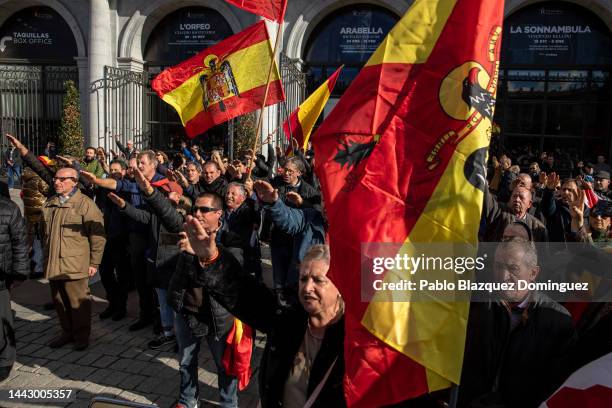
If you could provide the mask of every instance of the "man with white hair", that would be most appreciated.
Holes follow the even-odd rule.
[[[117,146],[122,153],[124,154],[125,158],[129,160],[132,156],[134,156],[137,152],[133,145],[133,141],[132,140],[128,140],[125,147],[121,142],[119,136],[116,136],[115,139]]]
[[[499,244],[495,251],[493,267],[494,282],[508,285],[487,302],[475,302],[471,304],[466,339],[465,354],[458,406],[536,406],[550,395],[563,381],[563,362],[575,340],[575,334],[570,314],[565,308],[544,294],[519,285],[519,281],[534,283],[540,272],[537,253],[533,243],[519,239],[513,239]]]

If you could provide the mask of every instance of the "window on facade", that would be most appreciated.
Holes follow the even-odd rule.
[[[538,3],[525,7],[506,19],[504,25],[500,78],[495,119],[502,129],[501,143],[506,148],[527,143],[547,151],[564,148],[577,150],[578,154],[592,159],[597,151],[610,155],[610,145],[612,102],[612,82],[609,77],[612,66],[612,37],[608,28],[594,13],[576,4],[555,1]]]

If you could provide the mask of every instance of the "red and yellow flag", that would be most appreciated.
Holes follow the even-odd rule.
[[[253,349],[254,335],[252,328],[239,320],[234,318],[234,323],[226,339],[226,346],[222,361],[225,372],[229,375],[237,377],[238,381],[238,387],[241,391],[248,386],[252,374],[251,359]]]
[[[318,118],[323,110],[332,92],[342,67],[340,67],[321,85],[295,110],[292,113],[283,125],[283,129],[288,140],[291,141],[291,137],[295,138],[300,146],[306,149],[310,135]]]
[[[284,100],[284,94],[278,70],[274,61],[267,30],[264,21],[260,21],[241,32],[226,39],[205,50],[176,66],[164,70],[152,82],[152,87],[163,100],[175,108],[180,117],[188,136],[192,138],[212,127],[235,117],[261,108],[264,97],[270,64],[274,64],[265,106],[277,103]]]
[[[287,0],[226,0],[227,2],[252,13],[262,16],[267,19],[272,21],[281,22],[283,21],[287,3]]]
[[[498,72],[504,1],[460,0],[416,0],[379,47],[313,137],[317,174],[320,179],[328,216],[331,251],[330,274],[346,301],[345,392],[349,406],[370,407],[391,404],[458,383],[461,373],[469,304],[438,299],[435,292],[425,293],[432,301],[396,301],[391,297],[377,293],[370,302],[361,298],[361,262],[374,257],[362,243],[391,242],[401,244],[398,254],[410,254],[414,243],[456,243],[468,248],[474,257],[484,191],[484,168],[491,130]],[[395,282],[424,277],[391,268],[382,275],[385,282]],[[450,281],[460,276],[451,271]]]

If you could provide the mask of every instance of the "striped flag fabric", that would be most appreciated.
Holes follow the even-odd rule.
[[[340,67],[322,84],[295,110],[291,114],[283,125],[283,129],[288,140],[291,141],[291,137],[295,138],[300,146],[307,150],[308,142],[312,131],[317,120],[324,108],[333,90],[342,68]]]
[[[380,45],[312,138],[316,160],[315,170],[320,181],[328,218],[331,255],[330,275],[345,300],[345,394],[349,407],[368,407],[389,405],[460,383],[469,303],[438,299],[435,292],[425,293],[432,301],[398,301],[379,292],[370,300],[362,298],[362,267],[377,255],[369,252],[372,243],[398,243],[401,247],[397,253],[411,255],[415,244],[452,243],[467,249],[460,253],[434,254],[444,256],[475,256],[485,184],[484,172],[494,110],[504,7],[503,1],[461,0],[416,0]],[[380,275],[386,284],[416,279],[408,271],[389,268]],[[461,276],[450,270],[447,279],[452,282]]]
[[[261,16],[269,20],[279,22],[283,21],[287,3],[287,0],[226,0],[227,2],[247,11]]]
[[[584,366],[571,375],[557,391],[546,401],[541,404],[539,408],[572,408],[576,407],[587,408],[596,408],[609,406],[612,401],[612,353],[609,353],[596,360],[595,360]]]
[[[164,70],[152,82],[152,87],[161,99],[175,108],[180,117],[188,136],[192,138],[204,132],[213,126],[223,123],[233,118],[261,108],[265,93],[270,64],[274,64],[270,78],[269,90],[264,107],[279,102],[285,98],[279,73],[274,60],[267,30],[263,20],[201,52],[176,66]]]
[[[234,323],[226,339],[226,346],[222,360],[223,367],[228,375],[237,377],[239,390],[241,391],[247,387],[250,381],[252,374],[251,359],[253,350],[254,338],[253,329],[249,326],[238,319],[234,319]]]

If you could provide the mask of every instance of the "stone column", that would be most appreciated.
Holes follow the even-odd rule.
[[[104,66],[108,65],[112,66],[110,11],[108,0],[90,0],[89,54],[89,84],[104,79]],[[91,145],[93,146],[104,145],[103,141],[105,137],[104,120],[105,115],[104,96],[104,89],[97,87],[97,91],[89,91],[89,126],[88,131],[85,131],[85,145]]]
[[[89,132],[89,118],[90,114],[89,109],[90,84],[89,77],[89,72],[88,57],[75,57],[78,69],[79,86],[78,87],[80,98],[81,126],[83,133],[86,136]],[[90,144],[85,143],[85,147]]]
[[[267,138],[268,134],[274,131],[278,125],[278,121],[279,109],[282,109],[282,102],[274,105],[271,105],[263,109],[263,127],[260,138],[258,142],[258,150],[262,151],[265,156],[267,153],[267,146],[262,146],[261,142]],[[276,40],[280,41],[276,56],[276,64],[280,74],[280,55],[283,49],[283,41],[282,30],[285,28],[281,28],[281,37],[277,39],[277,34],[279,27],[278,23],[272,22],[266,20],[266,24],[270,38],[270,42],[273,50],[274,49]]]

